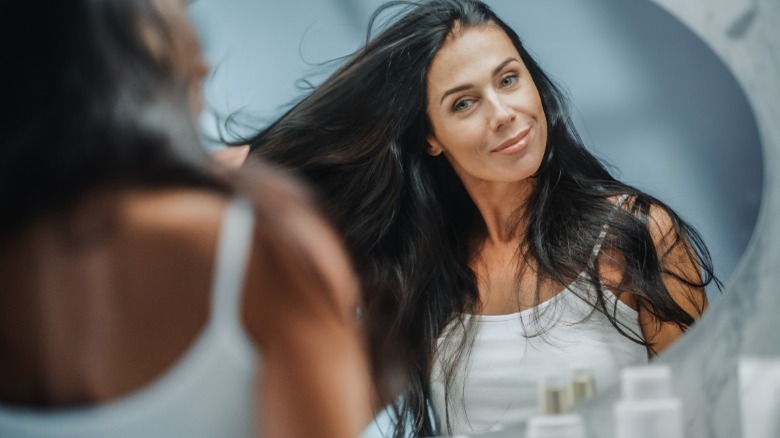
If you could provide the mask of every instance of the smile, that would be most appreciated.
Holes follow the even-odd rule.
[[[516,135],[510,138],[491,151],[492,152],[504,154],[514,154],[524,149],[529,144],[530,138],[530,131],[531,127],[529,127],[520,132]]]

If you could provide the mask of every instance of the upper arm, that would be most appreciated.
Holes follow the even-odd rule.
[[[671,218],[667,212],[658,206],[651,206],[648,215],[648,228],[655,247],[662,273],[662,279],[670,297],[679,307],[694,319],[698,319],[707,307],[707,298],[702,284],[701,267],[695,254],[690,244],[684,237],[678,236]],[[639,303],[639,320],[645,340],[653,345],[648,352],[652,357],[665,349],[681,335],[683,330],[680,326],[672,322],[660,321],[647,305]]]
[[[355,313],[358,303],[358,284],[340,239],[329,225],[310,204],[300,189],[280,175],[274,175],[272,182],[265,178],[256,205],[257,224],[243,302],[243,319],[249,331],[258,344],[262,361],[259,390],[263,436],[308,436],[341,437],[357,436],[370,419],[370,376],[363,341],[358,329]]]
[[[343,324],[354,325],[356,309],[359,303],[358,283],[342,241],[331,226],[313,206],[304,188],[285,174],[271,168],[262,167],[254,170],[263,176],[252,180],[255,191],[256,228],[247,282],[246,306],[248,322],[252,321],[251,327],[264,328],[263,333],[257,333],[258,339],[263,340],[268,324],[285,324],[288,319],[333,319]],[[276,337],[266,340],[272,343]]]

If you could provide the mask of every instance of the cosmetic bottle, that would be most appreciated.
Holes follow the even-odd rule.
[[[544,415],[553,415],[566,413],[569,409],[571,405],[569,387],[567,379],[560,375],[550,375],[540,380],[538,390],[538,412]]]
[[[566,413],[570,406],[570,386],[565,378],[557,376],[551,376],[540,381],[538,396],[539,414],[529,419],[526,432],[526,438],[586,438],[584,426],[581,416],[577,414]]]
[[[526,434],[526,438],[586,438],[584,426],[581,416],[577,414],[568,413],[570,414],[546,415],[538,415],[531,418],[528,423]]]
[[[595,379],[592,369],[585,367],[573,368],[571,375],[571,399],[573,404],[583,402],[588,400],[594,396],[596,387],[595,383]]]
[[[775,438],[780,437],[780,388],[780,357],[740,357],[738,364],[739,389],[741,413],[742,438]]]
[[[615,430],[615,438],[684,438],[683,428],[682,405],[680,400],[672,395],[671,386],[671,369],[665,365],[650,365],[639,367],[632,367],[624,369],[621,374],[622,398],[615,406],[614,412]]]

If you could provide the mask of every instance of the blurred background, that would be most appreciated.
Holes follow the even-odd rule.
[[[755,118],[742,89],[723,62],[695,34],[660,7],[647,0],[557,0],[553,3],[528,0],[487,0],[488,4],[514,29],[545,70],[570,92],[575,121],[585,142],[597,156],[608,162],[617,177],[654,195],[669,204],[700,231],[711,250],[718,275],[726,282],[748,244],[757,219],[763,181],[761,147]],[[365,41],[368,20],[382,0],[295,0],[284,2],[253,0],[200,0],[189,5],[189,13],[197,29],[212,72],[204,84],[207,109],[200,120],[209,149],[221,148],[220,135],[231,135],[224,128],[227,116],[235,116],[234,132],[247,132],[242,126],[262,128],[303,95],[307,83],[316,84]],[[716,289],[707,290],[713,303],[720,299]]]

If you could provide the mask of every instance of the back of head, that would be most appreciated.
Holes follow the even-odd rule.
[[[198,147],[190,89],[198,73],[197,64],[200,60],[194,34],[188,29],[180,1],[156,0],[74,0],[66,2],[50,2],[43,6],[35,2],[3,2],[0,8],[0,29],[4,55],[10,64],[4,68],[7,112],[1,123],[4,138],[0,150],[0,205],[4,212],[0,220],[0,242],[36,217],[64,210],[90,190],[101,186],[126,183],[157,184],[168,182],[202,182],[206,179],[194,164],[202,154]]]

